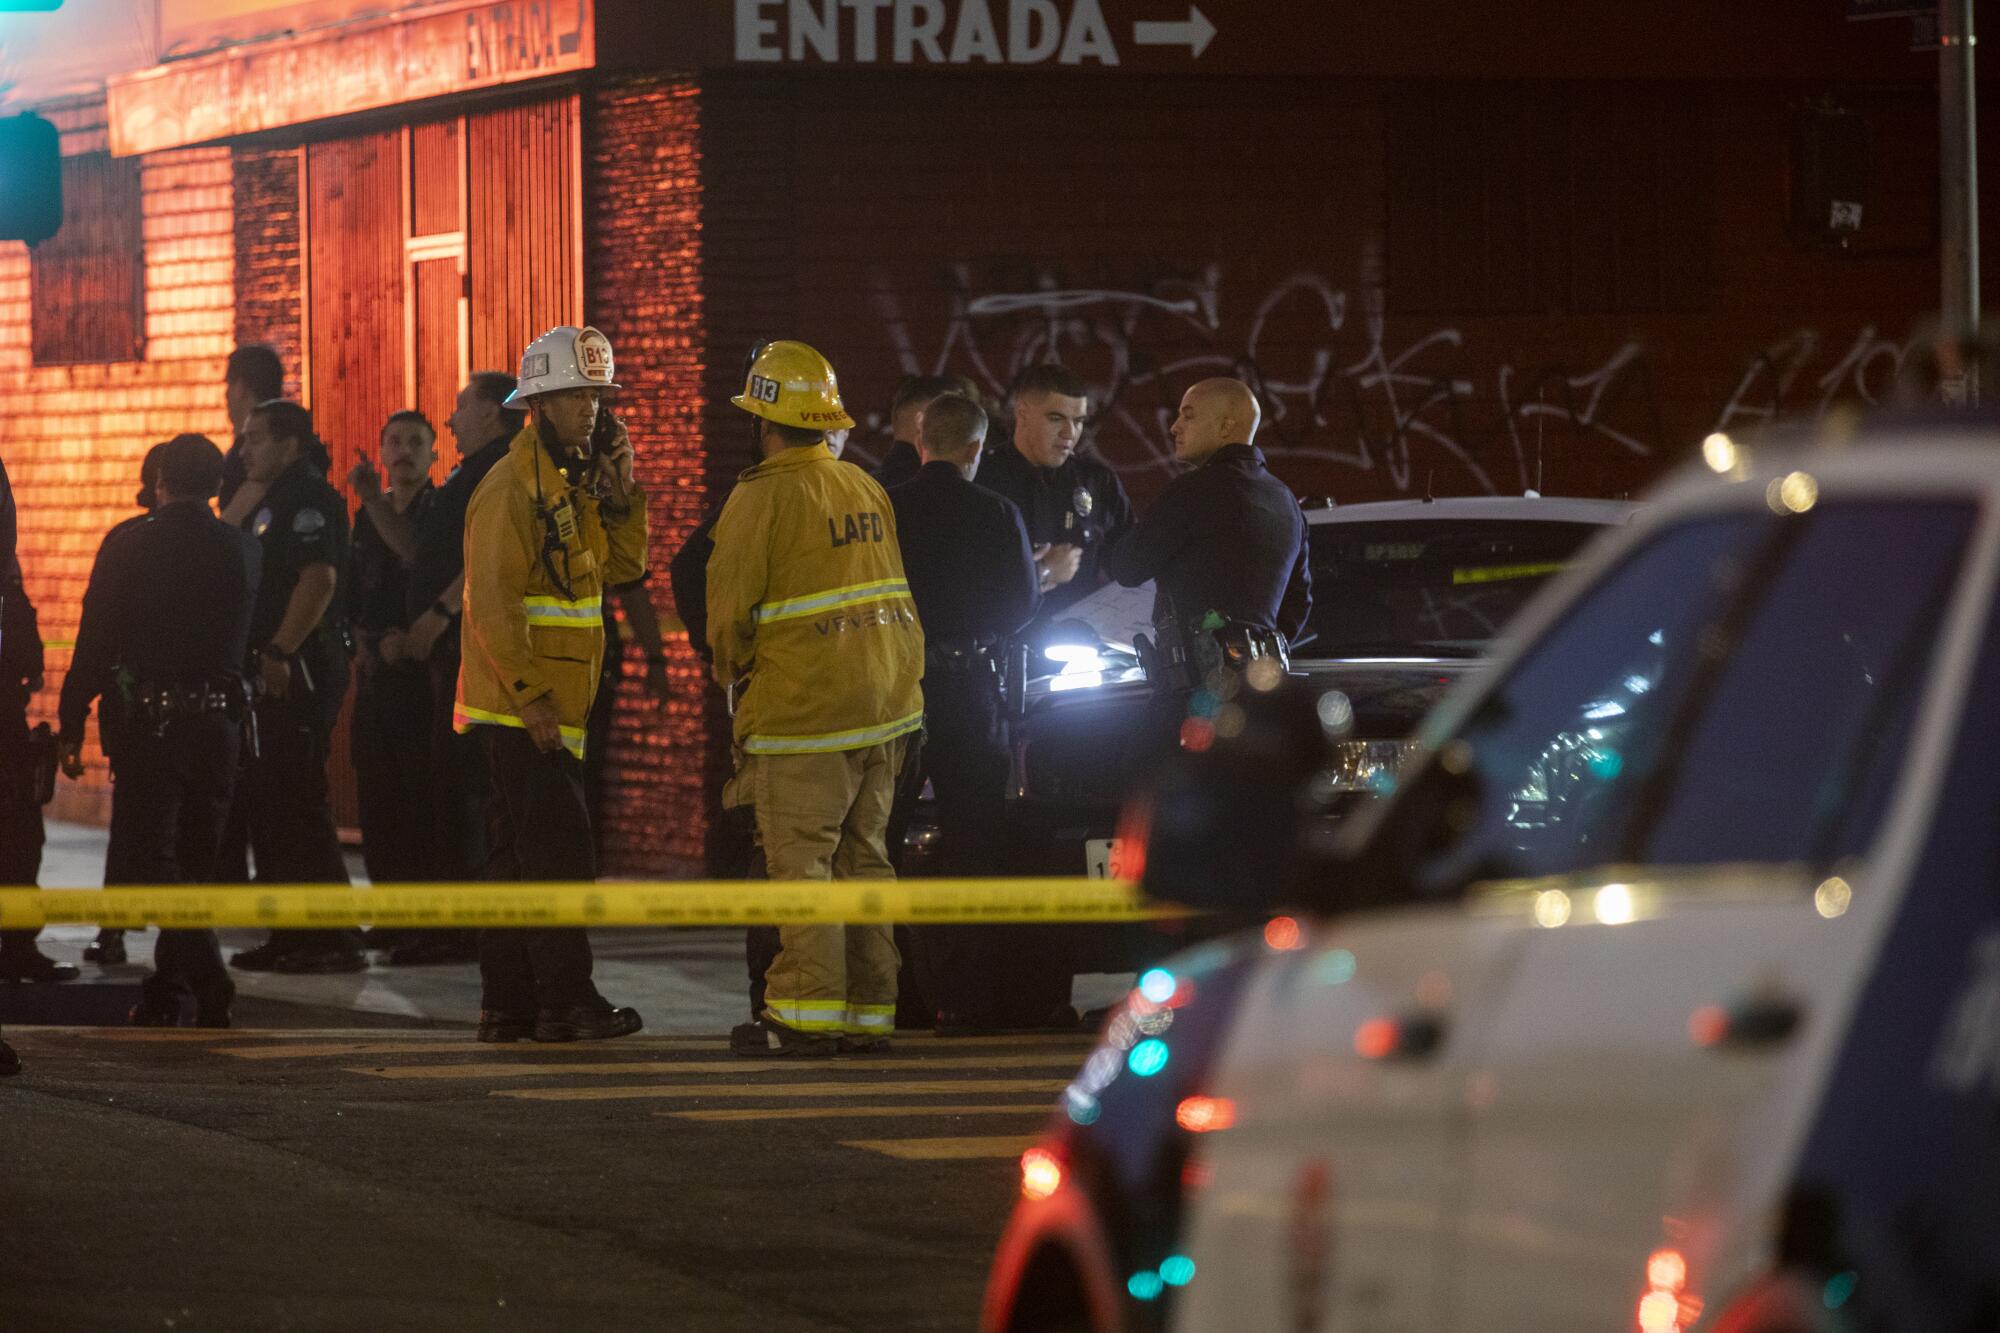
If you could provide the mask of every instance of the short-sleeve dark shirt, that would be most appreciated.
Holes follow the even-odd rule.
[[[261,542],[264,573],[251,619],[250,636],[251,647],[262,647],[279,628],[303,569],[316,564],[329,564],[338,572],[347,565],[348,525],[344,501],[308,459],[297,460],[273,481],[259,508],[245,520],[245,528]],[[346,654],[339,640],[343,596],[338,588],[333,601],[312,634],[300,646],[300,658],[313,678],[315,691],[324,697],[345,681]]]
[[[411,619],[406,608],[409,569],[381,535],[365,505],[354,512],[353,533],[347,564],[345,602],[351,623],[358,630],[373,635],[404,627]],[[426,501],[433,489],[427,481],[410,502],[410,513]]]
[[[62,688],[59,712],[63,732],[73,735],[81,732],[92,700],[109,691],[120,668],[138,685],[210,681],[241,673],[248,655],[252,609],[259,589],[262,553],[258,542],[245,532],[216,519],[205,503],[190,501],[165,505],[148,516],[122,523],[107,536],[99,550],[84,597],[75,652]]]
[[[1104,552],[1122,537],[1133,521],[1132,505],[1115,473],[1102,460],[1077,452],[1057,468],[1037,468],[1009,444],[993,450],[982,463],[976,482],[1012,501],[1020,511],[1032,545],[1067,544],[1079,547],[1082,553],[1078,573],[1069,583],[1045,592],[1037,622],[1047,621],[1098,588]]]
[[[1306,524],[1296,497],[1267,470],[1262,453],[1250,444],[1224,446],[1200,466],[1174,479],[1105,560],[1106,573],[1124,585],[1136,587],[1151,579],[1156,582],[1155,622],[1191,618],[1213,611],[1225,617],[1279,630],[1296,639],[1305,622],[1311,599]]]
[[[405,613],[406,621],[413,621],[440,598],[463,571],[466,512],[473,494],[492,467],[505,457],[514,436],[505,433],[463,458],[440,485],[427,491],[411,509],[417,530],[417,554],[407,579]],[[443,636],[438,642],[456,644],[456,632]]]
[[[994,643],[1013,636],[1032,619],[1039,601],[1036,572],[1023,522],[1014,503],[965,479],[954,463],[940,461],[922,465],[915,477],[889,492],[907,579],[929,645],[959,647]]]

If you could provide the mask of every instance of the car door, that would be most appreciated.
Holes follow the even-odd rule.
[[[1481,1056],[1497,995],[1528,932],[1518,915],[1470,911],[1454,891],[1426,901],[1416,887],[1400,901],[1361,867],[1358,881],[1329,887],[1334,899],[1366,897],[1393,910],[1338,917],[1312,931],[1301,948],[1273,955],[1241,1005],[1216,1074],[1216,1092],[1232,1102],[1235,1124],[1203,1145],[1205,1184],[1193,1201],[1188,1245],[1197,1275],[1178,1299],[1176,1328],[1213,1329],[1241,1320],[1251,1326],[1306,1330],[1437,1330],[1444,1319],[1455,1210],[1467,1164],[1467,1101],[1484,1095]],[[1624,615],[1628,631],[1554,646],[1555,680],[1535,686],[1565,704],[1562,686],[1595,644],[1594,675],[1620,683],[1656,669],[1666,635],[1690,638],[1720,595],[1689,587],[1690,572],[1737,560],[1754,547],[1768,520],[1748,514],[1694,524],[1651,543],[1607,576],[1570,619],[1586,622]],[[1524,835],[1513,825],[1551,817],[1539,807],[1496,826],[1506,850]],[[1509,704],[1567,719],[1573,712],[1529,693]],[[1587,765],[1593,755],[1581,744],[1554,751],[1564,762]],[[1543,776],[1560,793],[1572,784],[1552,769]],[[1523,752],[1534,758],[1548,748],[1546,736]],[[1420,817],[1392,808],[1390,821]]]
[[[1899,890],[1900,863],[1873,855],[1891,821],[1918,829],[1928,812],[1897,798],[1955,597],[1969,616],[1962,578],[1979,511],[1968,498],[1934,497],[1825,502],[1759,523],[1755,541],[1689,563],[1686,598],[1593,610],[1588,601],[1496,683],[1455,738],[1469,759],[1481,814],[1452,855],[1485,872],[1465,900],[1468,911],[1518,923],[1522,941],[1469,1080],[1470,1156],[1456,1200],[1446,1328],[1688,1328],[1741,1278],[1741,1251],[1724,1244],[1765,1201],[1792,1156],[1870,951]]]
[[[1281,917],[1266,934],[1271,956],[1244,993],[1211,1086],[1230,1122],[1226,1131],[1195,1136],[1187,1249],[1193,1280],[1175,1295],[1174,1328],[1368,1329],[1380,1333],[1430,1333],[1435,1327],[1442,1210],[1455,1164],[1452,1116],[1466,1051],[1476,1048],[1479,1000],[1504,964],[1507,929],[1445,907],[1402,916],[1357,917],[1307,928]]]

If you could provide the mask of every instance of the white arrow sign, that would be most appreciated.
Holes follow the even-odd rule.
[[[1190,4],[1188,21],[1180,22],[1142,21],[1134,23],[1133,34],[1134,44],[1140,46],[1183,45],[1188,47],[1193,58],[1199,58],[1206,49],[1217,30],[1197,6]]]

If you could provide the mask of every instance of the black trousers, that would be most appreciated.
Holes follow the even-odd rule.
[[[332,722],[319,700],[309,696],[261,700],[256,707],[259,755],[246,763],[231,809],[231,823],[241,820],[256,864],[256,882],[277,884],[350,883],[331,812],[327,772]],[[273,930],[271,940],[286,948],[360,948],[360,931],[349,929]]]
[[[431,765],[431,686],[427,670],[420,664],[399,664],[375,669],[356,689],[350,729],[365,863],[371,881],[383,884],[429,880],[434,873]]]
[[[28,751],[29,736],[24,703],[0,713],[0,887],[37,887],[45,836],[42,808],[31,794],[29,776],[18,767]],[[32,950],[39,932],[35,930],[0,931],[0,951]]]
[[[616,696],[623,677],[622,645],[616,633],[607,635],[603,670],[600,675],[596,694],[586,724],[586,747],[582,770],[582,781],[586,803],[592,822],[596,849],[600,862],[603,856],[605,829],[605,784]]]
[[[1000,720],[1000,702],[991,674],[926,673],[925,692],[927,737],[923,757],[924,776],[931,785],[942,849],[940,871],[951,878],[1002,875],[1009,871],[1005,834],[1005,789],[1010,761]],[[1043,1021],[1056,1006],[1067,1002],[1070,991],[1069,953],[1047,927],[931,924],[914,928],[919,979],[937,1009],[974,1023],[999,1026]]]
[[[208,883],[210,879],[232,803],[241,749],[240,723],[222,713],[175,719],[160,736],[146,732],[122,737],[113,764],[114,784],[107,867],[117,866],[118,884]],[[196,989],[226,972],[213,930],[162,929],[154,955],[157,982],[173,990]]]
[[[444,631],[427,662],[431,688],[429,722],[433,864],[438,880],[467,883],[485,877],[488,858],[486,830],[487,809],[491,788],[483,742],[476,733],[459,734],[452,723],[460,659],[457,625]]]
[[[490,855],[487,878],[502,881],[592,881],[597,875],[589,815],[583,797],[581,763],[566,750],[540,752],[522,729],[482,725],[474,729],[484,747],[491,780],[489,812]],[[486,929],[480,933],[482,1009],[514,1016],[600,1001],[591,979],[593,959],[586,931],[582,927]]]

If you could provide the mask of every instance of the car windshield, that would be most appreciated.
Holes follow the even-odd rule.
[[[1301,658],[1400,656],[1477,657],[1504,624],[1602,526],[1586,522],[1421,519],[1322,524],[1311,528],[1313,603],[1306,634],[1294,648]]]

